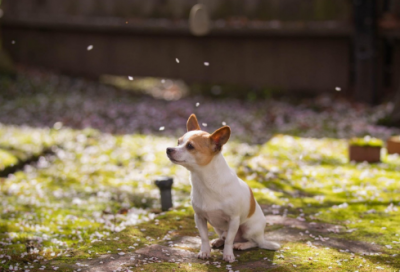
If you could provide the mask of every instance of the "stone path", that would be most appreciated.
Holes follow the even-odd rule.
[[[212,256],[209,260],[201,260],[197,258],[197,252],[200,247],[201,242],[199,237],[182,236],[180,237],[173,237],[170,246],[155,244],[139,249],[132,253],[126,253],[125,255],[111,254],[103,255],[96,259],[88,260],[83,261],[74,265],[77,271],[92,271],[101,272],[114,271],[124,267],[144,267],[148,264],[159,262],[186,263],[199,263],[212,266],[226,268],[227,263],[221,260],[221,249],[213,249]],[[314,246],[334,248],[351,253],[368,254],[379,252],[382,250],[380,246],[358,241],[351,241],[329,237],[325,236],[332,232],[341,232],[346,231],[344,227],[335,225],[320,223],[309,223],[296,219],[279,216],[266,216],[269,223],[282,226],[282,228],[272,231],[266,233],[267,239],[281,243],[283,248],[286,242],[304,241],[307,246],[316,247]],[[259,271],[276,266],[273,262],[275,252],[267,251],[256,261],[241,262],[239,257],[236,263],[230,264],[233,271],[246,268],[252,271]],[[236,256],[240,256],[244,251],[235,251]],[[251,249],[256,253],[258,254],[258,249]]]
[[[96,259],[84,261],[74,265],[77,270],[86,271],[107,272],[116,270],[122,267],[136,266],[144,266],[148,264],[160,262],[198,263],[204,261],[197,259],[197,253],[182,249],[174,248],[157,244],[139,249],[133,253],[127,253],[123,256],[116,254],[105,254]]]
[[[325,233],[329,232],[336,233],[344,232],[346,230],[345,227],[339,225],[335,225],[324,223],[307,222],[292,218],[280,216],[278,215],[268,215],[270,216],[266,216],[267,222],[270,224],[281,225],[288,227],[300,229]]]

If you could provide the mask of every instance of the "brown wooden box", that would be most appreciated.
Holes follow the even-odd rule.
[[[352,161],[358,162],[362,162],[366,161],[370,163],[376,162],[380,162],[380,155],[381,147],[363,146],[361,146],[349,145],[349,160]]]
[[[400,140],[399,140],[394,137],[392,137],[387,140],[387,150],[388,154],[400,154]]]

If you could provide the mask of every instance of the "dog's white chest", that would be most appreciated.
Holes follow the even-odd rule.
[[[192,192],[191,191],[192,205],[194,210],[197,215],[206,219],[212,226],[221,230],[227,230],[231,219],[233,215],[237,216],[241,212],[238,203],[242,201],[242,196],[240,182],[236,175],[236,173],[228,167],[225,160],[221,154],[218,154],[207,168],[202,169],[201,173],[195,172],[191,172],[191,176]]]
[[[207,211],[199,209],[194,206],[193,207],[196,213],[197,214],[202,217],[206,218],[209,223],[214,227],[223,230],[227,230],[229,225],[230,217],[222,210],[207,210]]]

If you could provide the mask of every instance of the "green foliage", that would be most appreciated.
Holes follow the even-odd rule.
[[[374,138],[367,136],[363,138],[352,138],[349,142],[350,145],[357,146],[365,146],[376,147],[383,147],[383,141],[380,139]]]
[[[0,148],[0,172],[6,168],[6,167],[13,166],[18,162],[18,159],[14,155],[9,152],[5,150],[1,150]]]

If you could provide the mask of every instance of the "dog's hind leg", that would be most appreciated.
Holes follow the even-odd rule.
[[[258,244],[254,242],[250,241],[245,242],[235,243],[234,242],[233,248],[237,250],[244,250],[252,248],[257,247]]]
[[[217,239],[213,239],[211,242],[212,247],[214,248],[218,248],[223,246],[225,242],[225,239],[220,238],[215,238]]]
[[[225,230],[225,232],[219,229],[215,228],[214,229],[217,234],[218,234],[219,238],[213,239],[211,242],[212,247],[214,248],[218,248],[223,246],[225,242],[226,232]]]

